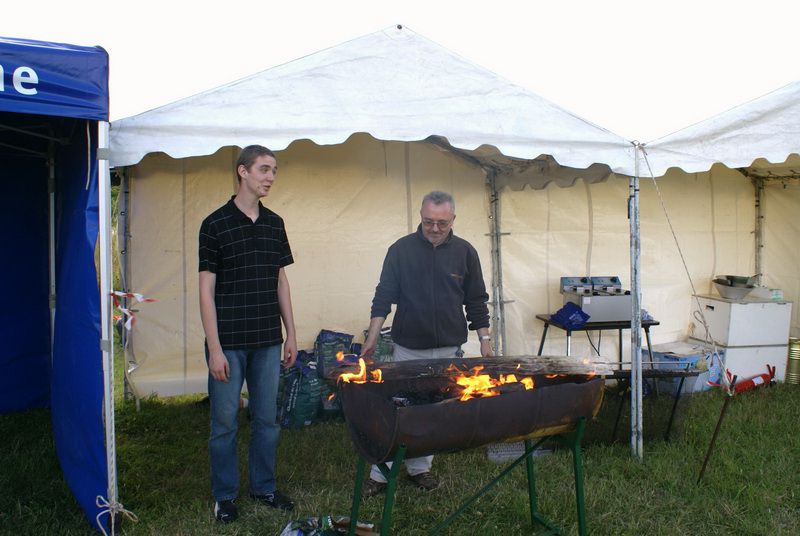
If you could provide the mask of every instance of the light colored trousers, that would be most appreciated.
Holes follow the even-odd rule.
[[[451,359],[456,358],[460,347],[457,346],[418,350],[410,349],[394,344],[393,361],[403,361],[425,359]],[[411,476],[431,471],[433,456],[429,456],[414,458],[409,458],[404,460],[407,472]],[[386,479],[378,467],[373,465],[370,473],[370,477],[373,481],[385,483]],[[385,464],[391,468],[392,462],[388,462]]]

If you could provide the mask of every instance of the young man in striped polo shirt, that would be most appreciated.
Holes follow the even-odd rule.
[[[227,203],[208,216],[202,223],[199,234],[199,282],[201,318],[206,337],[205,348],[209,370],[208,387],[211,417],[209,446],[214,513],[217,520],[229,523],[237,518],[236,502],[239,485],[236,443],[237,415],[242,387],[245,380],[248,386],[251,434],[248,463],[251,498],[260,503],[284,510],[293,510],[293,501],[277,490],[275,478],[275,459],[280,428],[276,418],[276,404],[280,366],[290,367],[296,359],[297,349],[289,285],[284,267],[294,262],[282,219],[260,203],[260,198],[267,196],[274,183],[277,170],[276,156],[266,147],[252,145],[242,150],[236,164],[238,191]],[[282,327],[287,331],[284,341]]]

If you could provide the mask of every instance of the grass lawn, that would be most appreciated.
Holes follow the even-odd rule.
[[[598,418],[587,426],[584,448],[586,511],[590,535],[798,535],[800,529],[800,386],[781,385],[738,395],[730,405],[703,481],[696,483],[724,398],[718,391],[682,398],[670,443],[662,438],[672,399],[666,396],[645,402],[645,458],[642,463],[631,458],[627,437],[627,411],[623,417],[616,443],[609,438],[617,408],[615,396],[608,395]],[[240,521],[223,527],[212,519],[207,453],[208,407],[199,396],[144,400],[139,413],[131,402],[118,401],[116,421],[120,500],[141,519],[137,524],[126,522],[117,533],[127,535],[278,535],[288,521],[321,514],[348,515],[354,481],[356,456],[343,421],[335,420],[282,432],[279,450],[279,486],[297,502],[297,511],[287,515],[240,498]],[[48,410],[0,416],[0,534],[71,535],[93,534],[62,478],[53,448]],[[433,468],[443,481],[440,490],[426,493],[415,490],[405,478],[400,481],[393,517],[393,535],[422,535],[504,467],[488,461],[485,447],[436,457]],[[525,476],[522,465],[474,505],[445,534],[504,535],[531,534]],[[570,454],[558,451],[535,460],[540,511],[568,534],[578,534]],[[383,500],[370,498],[363,502],[360,519],[379,522]],[[240,431],[240,451],[243,462],[250,428],[243,414]],[[243,497],[247,495],[246,468],[242,465]]]

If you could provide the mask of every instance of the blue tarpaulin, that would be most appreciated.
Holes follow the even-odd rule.
[[[0,37],[0,68],[3,82],[0,91],[0,241],[4,262],[0,264],[0,281],[5,282],[5,297],[0,303],[0,371],[0,414],[50,406],[55,447],[67,483],[92,526],[98,529],[95,519],[100,511],[95,498],[108,496],[108,467],[104,417],[104,393],[103,355],[101,349],[101,310],[95,256],[99,224],[98,198],[97,121],[108,120],[108,56],[103,49]],[[49,183],[51,175],[55,198],[54,223],[56,300],[51,353],[49,222]]]

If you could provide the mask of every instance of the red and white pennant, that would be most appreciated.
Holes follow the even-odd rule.
[[[136,318],[134,314],[130,309],[123,307],[119,299],[120,298],[133,298],[139,303],[156,301],[155,299],[149,298],[145,298],[142,294],[117,291],[112,291],[110,294],[112,297],[115,307],[121,311],[127,318],[125,324],[125,328],[130,331],[135,323],[136,322]]]

